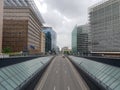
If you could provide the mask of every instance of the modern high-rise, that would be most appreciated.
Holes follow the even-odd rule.
[[[3,48],[10,47],[13,53],[14,52],[21,52],[19,51],[27,52],[31,54],[41,53],[40,52],[40,42],[41,38],[40,34],[42,31],[42,27],[44,22],[38,9],[36,6],[35,2],[32,0],[4,0],[4,10],[3,27],[3,45],[2,43]]]
[[[56,44],[57,40],[56,42],[57,37],[56,33],[53,29],[52,27],[43,27],[43,31],[46,35],[46,52],[52,51],[56,51],[55,50],[57,46]]]
[[[91,28],[92,44],[92,51],[93,55],[95,53],[101,54],[118,53],[120,52],[120,0],[109,0],[102,2],[95,5],[91,7],[89,12],[90,16],[90,24]]]
[[[82,25],[78,26],[76,25],[73,30],[72,33],[72,52],[75,54],[85,55],[89,54],[91,49],[90,48],[90,39],[91,41],[90,36],[90,29],[89,24],[85,24],[87,25]]]
[[[2,35],[3,31],[3,12],[4,0],[0,0],[0,53],[2,53],[2,39],[3,33]]]

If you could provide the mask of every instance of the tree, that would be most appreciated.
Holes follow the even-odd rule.
[[[3,51],[1,52],[6,53],[11,53],[12,51],[13,50],[9,47],[7,47],[3,48]]]

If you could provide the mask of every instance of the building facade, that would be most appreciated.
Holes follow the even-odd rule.
[[[0,53],[2,53],[2,39],[3,33],[2,35],[3,31],[3,12],[4,0],[0,0]]]
[[[2,43],[3,48],[10,47],[13,53],[14,52],[21,52],[21,51],[30,53],[31,54],[35,54],[40,53],[40,42],[41,38],[40,34],[42,29],[41,28],[44,21],[43,20],[34,2],[35,1],[27,0],[4,0],[4,9],[3,26],[3,45]]]
[[[72,32],[72,51],[73,53],[77,53],[78,51],[78,50],[77,46],[78,48],[77,44],[77,40],[78,42],[77,37],[77,33],[78,29],[77,31],[77,26],[75,26]]]
[[[70,54],[71,53],[71,49],[68,48],[68,47],[64,47],[61,49],[61,53],[64,54]]]
[[[72,51],[74,54],[87,55],[89,54],[91,49],[90,48],[90,39],[91,41],[90,36],[90,28],[88,24],[85,25],[75,26],[74,30],[72,32]]]
[[[52,51],[56,51],[55,50],[57,46],[56,44],[57,40],[56,42],[57,37],[56,32],[51,28],[53,27],[43,27],[43,31],[46,35],[46,52]]]
[[[91,27],[92,41],[92,53],[96,53],[100,54],[116,52],[116,53],[120,52],[120,39],[119,41],[120,37],[120,0],[107,0],[107,1],[100,3],[91,7],[89,13],[90,11],[90,23]]]
[[[45,39],[45,35],[42,31],[40,34],[41,39],[40,37],[40,50],[41,54],[45,54],[45,41],[46,43]]]

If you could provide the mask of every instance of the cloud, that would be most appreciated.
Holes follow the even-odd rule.
[[[38,5],[38,7],[39,7],[45,22],[46,22],[47,25],[52,26],[57,33],[57,43],[59,47],[63,47],[66,46],[71,47],[71,33],[73,29],[76,24],[79,25],[85,24],[89,22],[88,19],[88,7],[89,7],[98,2],[102,0],[40,0],[41,6]]]

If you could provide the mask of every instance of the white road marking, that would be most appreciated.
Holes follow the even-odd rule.
[[[56,69],[56,74],[58,74],[58,71]]]
[[[66,75],[67,73],[67,71],[65,70]]]
[[[68,85],[67,90],[70,90],[70,87]]]
[[[56,87],[54,85],[54,90],[56,90]]]

